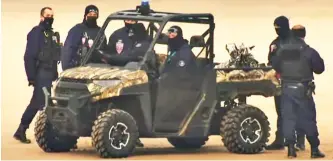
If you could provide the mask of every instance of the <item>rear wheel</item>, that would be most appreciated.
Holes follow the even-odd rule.
[[[69,136],[59,135],[56,129],[48,122],[47,117],[45,111],[41,111],[39,115],[36,122],[34,132],[35,130],[35,135],[36,141],[39,146],[43,151],[48,152],[67,152],[71,150],[72,149],[76,148],[76,145],[78,137],[74,136]]]
[[[205,145],[205,144],[208,139],[208,137],[204,137],[206,138],[168,138],[169,143],[173,145],[175,148],[182,149],[198,149]]]
[[[223,118],[220,131],[222,138],[223,143],[230,152],[248,154],[252,154],[261,152],[264,148],[268,140],[270,129],[268,119],[266,115],[259,109],[253,106],[249,105],[242,104],[234,108],[227,112],[227,113]]]

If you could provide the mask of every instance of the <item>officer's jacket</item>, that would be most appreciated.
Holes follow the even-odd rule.
[[[129,52],[133,47],[134,42],[133,41],[130,37],[129,34],[131,34],[126,27],[124,27],[117,30],[109,37],[109,41],[107,47],[108,52],[112,54],[121,54]]]
[[[166,72],[170,72],[189,73],[189,74],[193,73],[193,71],[197,70],[197,66],[195,60],[196,60],[195,56],[192,51],[189,45],[188,44],[184,44],[179,50],[173,52],[169,52],[167,58],[165,62],[165,66],[163,71],[162,72],[162,73]]]
[[[80,55],[82,47],[86,47],[89,46],[89,43],[94,41],[98,33],[101,28],[100,27],[92,28],[88,28],[85,24],[81,23],[80,23],[71,28],[69,32],[65,41],[61,56],[62,69],[65,70],[69,68],[75,67],[79,65],[80,61]],[[104,40],[102,44],[106,44],[106,40]]]
[[[57,62],[59,58],[60,52],[60,47],[54,35],[53,31],[46,31],[42,24],[41,23],[37,26],[36,26],[28,33],[27,38],[27,43],[24,58],[25,69],[28,81],[35,81],[37,73],[39,68],[47,68],[47,70],[54,72],[54,79],[56,79],[58,73],[57,70]]]
[[[285,73],[280,73],[283,72],[287,72],[286,75],[288,75],[291,77],[297,77],[302,78],[305,80],[314,80],[313,73],[320,74],[325,71],[325,67],[324,62],[317,51],[309,46],[302,40],[301,40],[304,44],[304,48],[301,52],[301,58],[299,59],[293,59],[289,58],[289,63],[284,63],[284,62],[286,58],[283,58],[279,55],[273,57],[272,60],[272,65],[275,70],[282,75],[285,75]],[[284,68],[288,70],[282,71],[282,70]],[[306,69],[308,69],[308,72],[306,72]],[[289,53],[292,54],[294,53]]]

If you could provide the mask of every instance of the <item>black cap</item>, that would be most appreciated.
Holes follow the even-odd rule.
[[[97,15],[98,18],[99,14],[99,9],[94,5],[88,5],[85,9],[84,17],[86,17],[87,14],[91,12],[95,12]]]

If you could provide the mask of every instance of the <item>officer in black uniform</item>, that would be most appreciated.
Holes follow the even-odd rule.
[[[305,150],[305,132],[300,128],[296,128],[297,137],[296,138],[297,140],[296,147],[303,151]],[[304,41],[306,34],[306,30],[304,26],[300,25],[296,25],[292,27],[292,34],[297,37],[303,40]]]
[[[305,132],[307,139],[310,143],[311,147],[311,158],[322,158],[326,156],[320,152],[318,148],[320,144],[316,120],[316,112],[315,103],[311,94],[314,92],[313,73],[320,74],[324,72],[325,68],[323,59],[320,56],[318,52],[309,46],[302,40],[291,34],[287,40],[282,40],[274,58],[272,56],[272,66],[277,72],[281,74],[282,89],[281,100],[281,113],[283,120],[283,132],[288,148],[288,157],[293,158],[297,156],[295,146],[296,141],[295,136],[295,131],[296,127],[303,130]],[[286,23],[286,19],[282,22]]]
[[[58,76],[57,66],[60,56],[60,50],[61,46],[59,40],[59,33],[54,33],[52,29],[53,19],[53,10],[49,7],[45,7],[41,9],[40,16],[41,21],[38,26],[36,26],[28,33],[27,38],[27,45],[24,57],[25,67],[26,74],[28,79],[28,85],[34,87],[33,95],[30,102],[22,116],[20,125],[13,137],[23,143],[30,143],[31,141],[26,138],[26,130],[29,126],[37,112],[43,108],[45,103],[44,98],[45,100],[44,94],[42,88],[45,87],[50,91],[52,83],[52,81],[56,80]]]
[[[178,26],[172,26],[168,31],[168,55],[167,57],[165,66],[162,72],[162,73],[167,72],[173,70],[173,72],[180,72],[182,71],[180,70],[185,70],[188,72],[182,72],[183,73],[187,73],[191,74],[192,71],[196,71],[197,69],[196,63],[195,61],[196,59],[188,43],[188,41],[183,38],[183,34],[182,29]]]
[[[83,17],[83,22],[76,25],[70,29],[66,38],[62,53],[61,61],[63,70],[79,66],[81,63],[82,58],[86,56],[85,55],[89,49],[92,45],[97,35],[97,34],[101,28],[97,25],[97,20],[99,15],[99,11],[97,7],[94,5],[90,5],[85,8],[84,19]],[[101,63],[101,58],[97,55],[92,55],[91,60],[90,58],[89,62]],[[105,39],[102,44],[100,49],[102,49],[107,46],[106,45],[106,39]]]
[[[276,55],[277,50],[280,46],[281,41],[286,40],[289,36],[289,29],[290,31],[289,24],[289,20],[284,16],[279,16],[274,20],[274,24],[275,30],[278,36],[276,39],[274,39],[270,45],[269,49],[268,60],[268,65],[272,65],[272,57]],[[276,137],[272,144],[266,147],[267,150],[277,150],[284,149],[284,140],[282,128],[282,120],[280,106],[280,96],[275,96],[274,98],[275,106],[277,114],[277,129],[276,134],[275,132]]]
[[[122,54],[128,52],[129,52],[134,48],[136,44],[135,39],[137,37],[136,34],[139,34],[143,32],[147,34],[144,25],[141,23],[137,23],[137,21],[133,20],[124,20],[125,26],[119,29],[112,33],[110,37],[109,36],[109,41],[107,47],[108,52],[114,54]]]

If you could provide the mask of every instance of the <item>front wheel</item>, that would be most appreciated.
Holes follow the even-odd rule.
[[[227,149],[231,152],[237,153],[248,154],[253,154],[261,152],[264,148],[268,140],[270,129],[268,119],[266,115],[259,109],[255,107],[250,105],[243,104],[234,108],[227,112],[227,114],[223,117],[221,125],[221,131],[220,133],[223,138],[222,140]]]
[[[47,118],[45,111],[42,111],[37,118],[34,131],[35,131],[35,135],[36,141],[39,146],[43,151],[48,152],[67,152],[76,147],[78,137],[74,136],[71,136],[59,135],[57,130],[50,123]]]
[[[136,142],[139,137],[138,126],[137,128],[136,122],[132,116],[128,113],[122,110],[117,109],[108,110],[100,114],[94,124],[92,131],[92,140],[93,144],[97,150],[101,157],[105,158],[109,157],[116,158],[120,158],[127,157],[132,154],[136,146]]]

